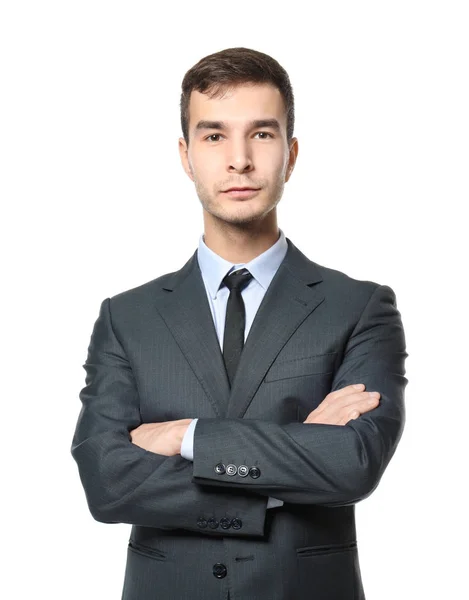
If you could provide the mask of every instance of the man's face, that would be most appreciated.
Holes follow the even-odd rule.
[[[262,219],[277,205],[282,196],[285,182],[289,179],[296,159],[298,144],[295,137],[288,148],[286,133],[286,113],[283,99],[278,89],[269,84],[237,85],[223,97],[211,98],[194,90],[191,94],[189,108],[189,148],[182,137],[179,141],[181,158],[185,171],[195,184],[196,190],[204,210],[214,217],[226,222],[239,224]],[[227,192],[232,187],[243,188],[253,188],[257,191],[241,193]]]

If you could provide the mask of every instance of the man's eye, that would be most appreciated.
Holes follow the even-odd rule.
[[[213,139],[216,138],[220,138],[221,134],[212,134],[205,138],[205,139],[212,142],[216,142],[220,140],[218,139]],[[275,137],[270,133],[261,131],[254,134],[264,136],[260,138],[262,139],[266,139]]]

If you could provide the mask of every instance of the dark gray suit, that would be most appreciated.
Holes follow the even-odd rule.
[[[132,523],[122,599],[127,600],[225,600],[229,591],[232,600],[363,600],[353,506],[373,492],[396,448],[404,426],[405,336],[392,288],[356,279],[312,262],[287,238],[288,250],[261,303],[243,349],[237,375],[230,390],[196,254],[179,270],[103,301],[92,335],[86,362],[86,385],[79,395],[83,405],[71,445],[92,516],[102,523]],[[199,417],[195,431],[193,464],[179,455],[168,457],[147,451],[130,442],[129,431],[146,422],[158,422]],[[380,391],[380,406],[343,426],[303,423],[304,419],[330,392],[355,383],[364,383],[368,391]],[[266,510],[268,496],[285,501],[283,506]]]

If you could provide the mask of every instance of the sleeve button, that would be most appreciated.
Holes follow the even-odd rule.
[[[249,475],[253,478],[255,479],[260,477],[261,472],[259,468],[257,467],[251,467],[249,471]]]
[[[235,464],[228,464],[226,468],[226,474],[231,476],[236,475],[238,470]]]
[[[230,518],[224,517],[220,519],[220,525],[222,529],[229,529],[231,526],[231,520],[229,519]]]
[[[226,471],[225,465],[222,463],[218,463],[215,467],[214,469],[217,474],[224,474]]]

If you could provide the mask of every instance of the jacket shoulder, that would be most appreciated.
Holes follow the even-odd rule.
[[[326,287],[330,291],[348,295],[368,298],[374,293],[376,289],[384,286],[376,281],[355,278],[342,271],[316,263],[314,263],[320,274]]]
[[[383,305],[391,305],[397,308],[396,294],[390,286],[371,280],[355,278],[339,270],[321,265],[316,265],[321,275],[325,294],[335,305],[339,307],[343,314],[354,314],[358,320],[370,304],[385,306]]]
[[[304,280],[308,279],[312,283],[320,283],[326,293],[333,294],[335,298],[353,298],[370,297],[382,285],[372,280],[354,278],[348,274],[335,268],[314,261],[310,258],[289,240],[288,240],[292,247],[293,253],[292,265],[294,265],[292,270],[294,274],[300,277]]]
[[[167,273],[149,281],[132,288],[123,291],[111,296],[111,301],[123,301],[140,297],[149,296],[154,296],[155,292],[161,290],[165,285],[165,283],[169,282],[176,271],[175,272]]]
[[[110,297],[110,305],[112,313],[116,316],[132,315],[138,313],[146,313],[147,309],[151,309],[157,304],[159,299],[163,298],[167,292],[164,291],[165,286],[171,282],[173,277],[178,271],[176,271],[164,274],[154,279],[132,288],[125,290]]]

